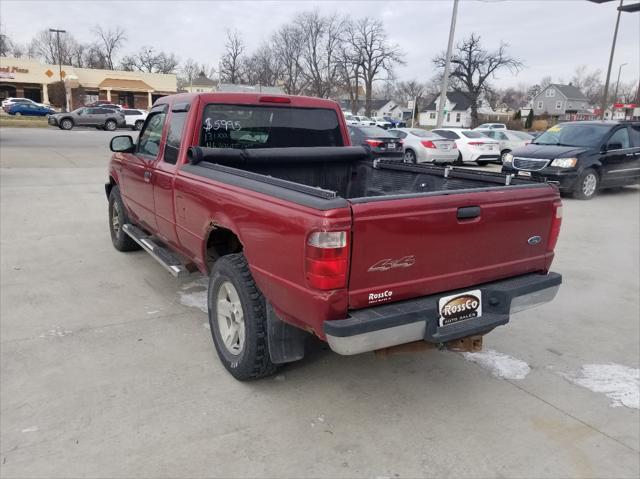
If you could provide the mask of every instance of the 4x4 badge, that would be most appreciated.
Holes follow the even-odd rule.
[[[397,259],[392,259],[390,258],[381,260],[369,267],[368,272],[387,271],[394,268],[406,268],[410,267],[414,265],[416,260],[414,255],[410,255]]]

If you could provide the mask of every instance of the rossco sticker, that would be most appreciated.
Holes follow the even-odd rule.
[[[439,326],[444,326],[468,319],[480,317],[482,314],[481,290],[474,290],[465,293],[444,297],[439,300]]]
[[[385,291],[377,293],[370,293],[368,296],[368,301],[370,304],[373,303],[381,302],[389,300],[392,296],[393,292],[389,290],[385,290]]]

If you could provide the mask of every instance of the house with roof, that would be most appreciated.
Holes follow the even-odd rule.
[[[471,113],[471,101],[463,92],[448,92],[444,108],[443,127],[454,127],[467,128],[471,127],[472,122]],[[419,122],[420,126],[435,127],[437,122],[437,114],[440,97],[438,94],[429,102],[425,108],[420,111],[419,116]]]
[[[370,117],[379,116],[387,116],[387,113],[382,113],[387,111],[392,101],[385,99],[371,99],[371,110]],[[365,100],[363,99],[358,101],[357,107],[357,111],[351,113],[355,115],[360,116],[365,116]],[[347,99],[340,99],[339,103],[343,111],[351,111],[352,109],[351,101]]]
[[[192,93],[207,92],[211,92],[216,91],[217,83],[215,80],[208,78],[204,72],[200,72],[200,73],[197,77],[193,79],[183,87],[184,91]]]
[[[589,99],[575,86],[571,84],[566,85],[560,84],[550,84],[536,95],[533,99],[532,103],[533,111],[535,116],[547,115],[558,121],[589,120],[596,119],[597,115],[593,111]]]

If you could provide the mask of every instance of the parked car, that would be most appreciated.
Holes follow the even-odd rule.
[[[16,104],[29,104],[37,106],[46,107],[50,107],[50,105],[46,105],[42,103],[39,103],[27,98],[22,98],[10,97],[3,100],[1,104],[4,111],[7,112],[10,107]]]
[[[388,121],[383,117],[372,117],[371,119],[376,124],[374,125],[384,129],[388,129],[392,127],[392,123]]]
[[[388,132],[397,136],[402,142],[405,163],[444,163],[446,164],[456,162],[458,158],[458,151],[455,141],[447,139],[432,132],[419,129],[404,128],[400,129],[392,129]]]
[[[353,145],[363,146],[366,150],[372,154],[373,158],[378,158],[383,157],[388,158],[403,159],[402,145],[398,137],[379,127],[375,126],[371,126],[349,125],[348,127],[352,146]]]
[[[127,126],[134,130],[141,130],[148,113],[147,111],[138,109],[121,109],[125,117],[125,122]]]
[[[109,131],[113,131],[120,127],[126,127],[124,114],[120,111],[111,108],[99,107],[81,107],[71,112],[61,113],[50,115],[48,121],[50,125],[59,127],[64,130],[70,130],[75,126],[89,126],[99,128],[103,128]]]
[[[449,171],[433,166],[423,168],[383,159],[373,167],[362,147],[347,147],[346,124],[336,102],[314,98],[253,93],[201,93],[158,98],[136,142],[129,134],[111,138],[112,155],[106,184],[110,237],[115,248],[123,252],[142,248],[171,273],[180,277],[195,269],[209,276],[207,299],[209,324],[215,348],[224,367],[239,381],[275,374],[279,364],[303,359],[307,334],[314,334],[339,354],[356,354],[417,341],[469,350],[481,341],[477,338],[510,321],[511,314],[552,301],[562,281],[561,275],[549,271],[559,233],[562,208],[557,188],[545,183],[479,171]],[[551,318],[537,317],[551,328]],[[140,275],[155,275],[152,269]]]
[[[534,137],[528,133],[519,131],[498,129],[477,129],[473,131],[478,131],[495,140],[499,143],[500,153],[500,160],[502,160],[506,154],[517,148],[525,146],[533,141]]]
[[[640,121],[579,121],[562,123],[551,127],[528,145],[514,150],[505,156],[502,171],[524,177],[556,182],[561,192],[583,200],[592,199],[600,188],[619,187],[640,183]]]
[[[354,120],[358,122],[357,124],[359,125],[368,126],[375,126],[375,122],[369,118],[365,116],[355,116],[354,114]]]
[[[501,123],[484,123],[474,128],[474,130],[485,129],[506,129],[507,127],[505,124]]]
[[[7,107],[7,112],[9,115],[20,116],[45,116],[57,113],[56,111],[48,107],[30,103],[15,103]]]
[[[389,122],[390,123],[392,128],[404,128],[407,126],[405,121],[399,120],[400,119],[395,119],[389,116],[383,116],[384,120]]]
[[[446,129],[434,129],[433,132],[441,136],[455,141],[459,151],[458,158],[458,163],[466,163],[475,162],[482,167],[490,162],[499,162],[500,158],[499,143],[489,138],[480,132],[472,130],[468,130],[448,128]]]
[[[116,109],[123,109],[122,105],[113,103],[109,101],[107,101],[97,100],[86,105],[84,106],[91,107],[104,107]]]
[[[347,125],[357,125],[361,124],[359,122],[354,115],[348,112],[343,112],[344,117]]]

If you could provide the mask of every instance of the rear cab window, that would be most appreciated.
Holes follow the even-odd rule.
[[[345,146],[337,113],[332,109],[284,107],[253,105],[210,104],[205,107],[202,119],[200,138],[200,145],[205,147],[238,149],[294,147]]]

